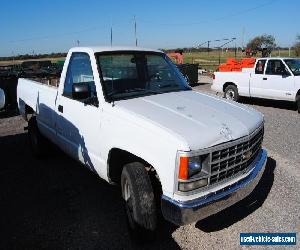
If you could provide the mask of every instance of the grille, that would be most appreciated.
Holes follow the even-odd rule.
[[[210,165],[211,167],[210,184],[214,184],[218,182],[226,180],[226,179],[240,175],[250,170],[251,164],[254,160],[258,154],[261,148],[263,137],[264,131],[262,127],[259,131],[249,136],[247,140],[233,145],[234,142],[231,142],[229,147],[214,151],[211,154],[211,161]]]

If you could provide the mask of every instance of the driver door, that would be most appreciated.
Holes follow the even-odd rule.
[[[291,99],[294,81],[294,80],[289,71],[286,67],[282,60],[278,59],[269,59],[267,65],[265,75],[262,84],[266,92],[265,92],[267,96],[268,97],[272,99],[287,100]]]
[[[80,161],[94,171],[99,164],[100,132],[100,114],[98,106],[84,103],[84,100],[78,100],[73,95],[73,84],[86,84],[90,86],[90,97],[97,97],[97,95],[90,58],[89,54],[80,52],[74,52],[70,59],[65,81],[62,95],[58,96],[56,108],[58,113],[57,124],[57,134],[63,150],[74,158]]]

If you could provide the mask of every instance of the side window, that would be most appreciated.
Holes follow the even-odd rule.
[[[97,97],[96,89],[90,59],[89,55],[85,53],[80,53],[74,52],[71,57],[68,68],[64,85],[64,89],[63,94],[64,96],[72,98],[72,89],[73,85],[78,83],[85,84],[89,85],[91,90],[91,97]]]
[[[266,70],[266,74],[271,75],[281,75],[286,71],[286,67],[285,66],[281,60],[269,60],[267,66]]]
[[[264,72],[264,71],[266,60],[259,60],[256,65],[255,72],[255,74],[263,74]]]

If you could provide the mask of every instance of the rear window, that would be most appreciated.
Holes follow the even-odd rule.
[[[256,63],[255,74],[263,74],[264,72],[264,71],[266,60],[258,60],[257,65]]]

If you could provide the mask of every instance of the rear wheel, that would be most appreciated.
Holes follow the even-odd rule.
[[[28,135],[29,141],[33,154],[37,157],[41,157],[45,155],[47,150],[47,141],[45,137],[41,134],[38,128],[36,118],[34,115],[29,121],[28,124]]]
[[[238,101],[239,97],[238,90],[236,86],[234,85],[230,85],[226,87],[224,93],[224,97],[229,100]]]
[[[130,233],[134,240],[140,242],[148,241],[154,238],[157,225],[157,214],[154,194],[150,179],[145,167],[142,163],[137,162],[133,162],[125,165],[122,172],[121,179],[121,183],[122,195],[125,202],[125,206]]]

